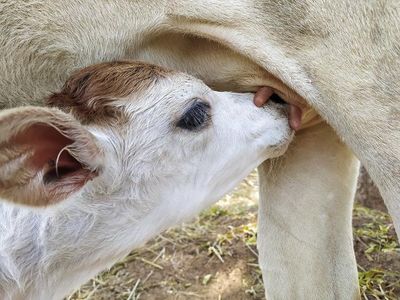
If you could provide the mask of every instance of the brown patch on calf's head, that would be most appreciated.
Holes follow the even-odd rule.
[[[59,93],[55,93],[49,97],[47,103],[52,106],[56,106],[72,113],[83,123],[89,123],[120,122],[125,120],[124,112],[113,104],[114,100],[126,97],[133,93],[138,93],[147,89],[160,78],[165,78],[169,71],[157,66],[141,62],[129,61],[116,61],[92,65],[77,71],[69,78]]]

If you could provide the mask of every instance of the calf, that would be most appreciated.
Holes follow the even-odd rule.
[[[166,228],[193,216],[228,192],[254,168],[266,159],[280,155],[285,151],[292,135],[283,105],[271,103],[259,109],[252,103],[253,95],[213,91],[200,81],[186,74],[169,71],[153,65],[126,61],[97,64],[75,72],[60,92],[52,95],[48,100],[48,104],[55,107],[23,107],[5,110],[0,113],[0,198],[5,201],[0,202],[0,299],[58,299],[69,293],[100,271],[110,266],[149,239]],[[29,209],[24,206],[48,206],[47,208]]]

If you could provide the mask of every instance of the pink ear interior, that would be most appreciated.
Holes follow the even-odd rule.
[[[89,171],[67,151],[63,149],[67,146],[71,145],[74,141],[68,138],[51,126],[44,123],[39,123],[30,126],[26,129],[14,136],[10,142],[27,148],[32,154],[27,162],[27,167],[31,169],[35,172],[43,171],[43,183],[53,190],[59,188],[68,193],[76,190],[83,186],[87,180],[93,177]]]

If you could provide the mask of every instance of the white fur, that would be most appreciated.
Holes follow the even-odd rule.
[[[343,140],[367,168],[380,190],[395,224],[396,232],[400,232],[400,182],[399,178],[400,160],[399,69],[400,13],[399,0],[360,1],[340,0],[335,1],[209,0],[201,1],[185,0],[163,1],[120,1],[109,4],[99,0],[50,2],[36,1],[6,1],[0,5],[0,102],[3,107],[39,102],[47,93],[59,87],[73,69],[96,62],[124,57],[141,59],[190,73],[202,79],[208,84],[221,90],[254,91],[258,86],[269,85],[290,96],[289,87],[293,89],[332,126],[338,136],[326,135],[331,138]],[[330,276],[304,282],[303,278],[308,275],[292,264],[281,265],[281,272],[290,275],[290,283],[268,273],[268,263],[263,268],[263,275],[275,289],[266,289],[269,299],[289,298],[298,291],[296,299],[309,299],[311,293],[319,300],[326,295],[357,295],[356,264],[354,258],[341,266],[340,270],[333,268],[331,261],[321,259],[326,252],[339,263],[343,257],[335,250],[348,242],[330,226],[312,226],[315,236],[337,236],[329,242],[324,239],[317,240],[314,250],[304,248],[301,255],[294,257],[287,247],[281,249],[279,238],[271,240],[270,235],[262,234],[261,245],[280,248],[268,259],[279,261],[285,258],[307,263],[303,257],[313,257]],[[320,215],[337,215],[336,222],[346,236],[351,231],[347,204],[352,202],[356,173],[353,168],[338,168],[323,162],[333,156],[338,162],[348,160],[351,154],[338,151],[327,154],[314,147],[304,147],[309,155],[319,162],[307,165],[308,172],[315,175],[304,178],[301,184],[281,185],[271,188],[276,195],[285,190],[285,198],[296,198],[299,190],[308,189],[308,196],[323,203],[328,201],[326,195],[332,190],[341,192],[334,198],[343,200],[342,205],[333,210],[328,204],[309,211],[306,220],[318,220]],[[304,142],[292,146],[287,155],[291,165],[289,174],[279,170],[273,170],[276,176],[282,179],[304,173],[304,164],[294,164],[289,155],[302,161]],[[329,185],[319,179],[324,176],[354,179],[345,186],[341,180],[329,180]],[[324,134],[313,135],[311,130],[307,140],[314,139],[312,145],[318,145]],[[262,189],[261,202],[267,203],[269,197],[280,199]],[[260,211],[260,223],[270,224],[266,212]],[[303,124],[304,132],[312,129],[315,121]],[[304,293],[292,284],[303,281]],[[287,212],[291,213],[291,202],[282,202]],[[353,283],[345,286],[343,278],[350,279]],[[284,239],[287,232],[282,231],[276,234]],[[349,247],[347,257],[353,256]],[[301,218],[295,218],[301,227]],[[295,225],[286,220],[290,228]],[[330,285],[335,280],[339,285]]]
[[[86,128],[92,133],[104,156],[101,174],[63,202],[57,207],[33,210],[4,203],[0,203],[0,299],[60,299],[100,271],[108,267],[166,228],[191,218],[229,191],[255,167],[267,158],[282,154],[286,149],[291,137],[284,107],[272,104],[258,109],[252,102],[253,94],[242,94],[215,92],[199,81],[186,75],[177,74],[162,80],[140,96],[135,94],[120,100],[118,106],[129,115],[129,123],[118,126],[90,126]],[[190,131],[176,127],[177,120],[195,99],[208,102],[211,106],[211,120],[208,126],[198,131]]]

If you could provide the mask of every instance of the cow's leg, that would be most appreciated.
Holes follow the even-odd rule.
[[[258,237],[259,260],[266,289],[267,299],[355,299],[359,297],[356,263],[353,249],[352,228],[352,209],[359,166],[359,162],[327,124],[320,124],[298,133],[295,140],[281,161],[264,163],[259,169],[260,177],[260,199]]]

